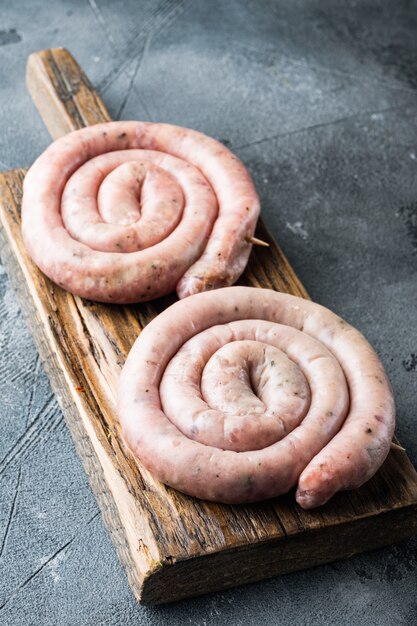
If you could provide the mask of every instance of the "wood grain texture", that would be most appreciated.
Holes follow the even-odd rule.
[[[123,443],[115,409],[115,394],[118,375],[130,348],[140,331],[151,319],[175,300],[174,296],[138,306],[121,306],[92,303],[71,295],[50,282],[35,266],[26,254],[20,231],[20,209],[24,169],[0,174],[1,255],[77,448],[84,465],[120,559],[126,569],[131,587],[140,601],[150,604],[162,603],[313,566],[398,541],[417,532],[417,475],[404,451],[393,450],[377,475],[362,488],[352,492],[338,494],[325,506],[313,511],[304,511],[294,502],[294,494],[254,505],[228,506],[193,499],[162,485],[134,460]],[[109,119],[105,106],[67,50],[55,49],[32,54],[28,63],[28,87],[52,136],[56,138],[70,130]],[[256,235],[270,243],[270,248],[255,248],[240,284],[265,287],[309,297],[282,252],[261,222]]]

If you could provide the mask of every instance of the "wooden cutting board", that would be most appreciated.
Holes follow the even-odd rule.
[[[142,467],[138,466],[124,446],[115,410],[115,391],[120,370],[131,346],[143,327],[156,315],[175,300],[174,296],[135,306],[118,306],[93,303],[71,295],[50,282],[31,262],[22,243],[20,227],[20,207],[25,169],[0,173],[1,256],[38,349],[98,502],[105,522],[136,597],[143,603],[154,604],[167,602],[314,566],[401,540],[417,532],[417,475],[404,450],[393,450],[376,476],[360,489],[339,494],[323,507],[305,512],[295,503],[294,493],[255,505],[227,506],[193,499],[159,483]],[[61,48],[34,53],[29,57],[27,79],[30,93],[52,137],[57,138],[74,129],[110,119],[103,103],[70,53]],[[282,252],[261,222],[256,235],[270,242],[270,248],[256,248],[240,284],[274,289],[309,298]]]

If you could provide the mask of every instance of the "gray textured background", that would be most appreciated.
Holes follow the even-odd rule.
[[[29,165],[50,140],[26,92],[24,76],[27,55],[36,49],[67,46],[99,88],[114,118],[168,121],[198,129],[223,140],[235,150],[253,172],[262,200],[264,216],[313,298],[330,307],[361,329],[376,347],[391,377],[398,404],[398,435],[416,464],[417,280],[417,132],[416,99],[417,76],[416,1],[263,0],[193,1],[146,0],[0,1],[0,168]],[[312,570],[162,608],[148,609],[137,606],[104,528],[96,504],[4,272],[0,277],[1,404],[0,409],[0,624],[4,625],[184,625],[302,625],[319,624],[416,625],[417,540]]]

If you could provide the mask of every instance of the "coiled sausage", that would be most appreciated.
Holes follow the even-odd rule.
[[[110,122],[75,131],[54,142],[33,164],[25,178],[22,211],[23,238],[31,257],[47,276],[70,292],[98,301],[125,303],[147,301],[176,290],[180,298],[202,291],[233,284],[244,270],[251,248],[248,238],[253,235],[260,208],[256,190],[249,174],[238,158],[219,142],[195,131],[170,125],[139,122]]]
[[[304,299],[270,290],[241,287],[231,287],[195,295],[168,308],[146,327],[132,348],[121,375],[118,396],[119,415],[127,444],[144,465],[161,481],[193,496],[226,503],[252,502],[280,495],[298,484],[296,499],[303,508],[312,508],[324,503],[339,490],[356,488],[373,476],[388,454],[394,430],[395,414],[393,395],[383,367],[376,354],[363,335],[330,310]]]

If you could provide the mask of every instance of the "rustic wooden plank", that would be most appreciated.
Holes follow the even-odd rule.
[[[293,493],[275,500],[248,506],[226,506],[190,498],[159,483],[133,459],[123,443],[115,409],[115,394],[118,375],[131,346],[143,326],[175,299],[175,295],[138,306],[121,306],[92,303],[67,293],[49,281],[28,258],[22,242],[20,228],[20,207],[24,169],[0,174],[1,254],[72,435],[120,558],[126,569],[131,586],[139,600],[150,604],[161,603],[316,565],[403,539],[417,532],[417,475],[404,451],[393,450],[379,472],[367,485],[353,492],[339,494],[326,505],[315,511],[304,511],[295,504]],[[103,103],[74,59],[62,48],[32,54],[28,63],[28,88],[54,139],[76,128],[110,119]],[[255,249],[240,284],[266,287],[306,297],[307,293],[265,226],[261,222],[256,235],[270,242],[270,248]]]

